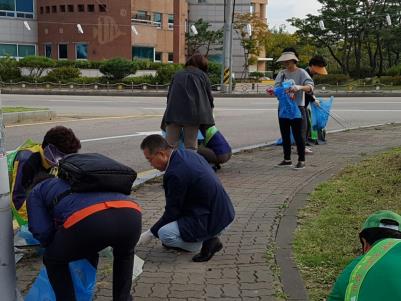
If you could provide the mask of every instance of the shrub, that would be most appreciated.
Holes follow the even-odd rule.
[[[56,60],[55,66],[56,68],[63,67],[73,67],[75,65],[75,61],[63,60],[58,60],[57,62]]]
[[[329,74],[325,76],[315,76],[314,79],[315,84],[325,84],[338,85],[336,84],[342,85],[346,83],[350,80],[350,77],[348,75],[340,74]]]
[[[21,72],[19,68],[18,67],[18,63],[15,59],[8,57],[4,57],[6,58],[0,58],[0,81],[6,82],[13,81],[17,81],[21,79]]]
[[[381,84],[388,85],[400,86],[401,84],[401,76],[383,76],[378,79],[378,80]]]
[[[171,81],[175,73],[183,68],[183,65],[179,64],[165,64],[161,66],[160,66],[157,72],[155,80],[160,84],[169,84]]]
[[[81,73],[79,69],[74,67],[69,66],[67,67],[62,67],[56,68],[49,72],[47,76],[46,75],[46,80],[52,82],[60,82],[58,81],[65,82],[70,81],[74,79],[79,78]]]
[[[118,80],[122,79],[128,75],[132,73],[133,75],[136,71],[136,66],[131,63],[132,62],[122,58],[116,58],[104,62],[100,67],[100,72],[106,76],[108,78],[114,80]]]
[[[218,63],[212,62],[209,61],[208,66],[208,73],[209,79],[212,85],[219,84],[221,83],[221,77],[222,65]]]
[[[77,77],[79,78],[75,78],[71,81],[77,84],[92,84],[101,83],[101,79],[98,77]]]
[[[401,64],[399,65],[397,65],[392,67],[387,70],[386,74],[390,76],[397,76],[401,75]]]
[[[41,56],[26,56],[19,61],[19,66],[22,67],[27,68],[29,71],[29,76],[35,78],[40,78],[43,73],[45,69],[54,67],[56,63],[55,62],[55,61],[49,58]]]

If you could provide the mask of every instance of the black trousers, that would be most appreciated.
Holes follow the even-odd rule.
[[[131,293],[133,266],[135,247],[139,239],[141,232],[141,213],[132,208],[111,208],[93,214],[67,229],[61,228],[56,232],[54,239],[51,244],[47,247],[44,254],[43,261],[46,267],[49,279],[55,293],[57,301],[76,301],[70,272],[68,262],[85,258],[89,260],[96,269],[98,258],[98,252],[110,245],[113,249],[113,301],[126,301],[131,300]]]
[[[291,131],[292,129],[293,136],[296,143],[298,155],[298,161],[305,161],[305,138],[306,124],[305,107],[299,107],[301,112],[302,118],[292,119],[283,118],[279,118],[279,123],[282,140],[283,149],[284,153],[284,160],[291,160]]]

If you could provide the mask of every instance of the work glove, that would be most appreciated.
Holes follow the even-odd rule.
[[[297,92],[301,90],[302,90],[302,86],[300,85],[293,85],[289,90],[292,92]]]
[[[140,237],[138,243],[137,241],[137,245],[143,244],[147,244],[148,243],[154,238],[155,238],[155,237],[150,230],[146,230],[148,231],[143,232]]]
[[[314,102],[317,107],[320,107],[320,102],[316,97]]]

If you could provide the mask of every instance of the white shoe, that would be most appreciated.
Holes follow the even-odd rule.
[[[311,148],[307,147],[305,147],[305,154],[309,154],[309,155],[313,154],[313,152]]]

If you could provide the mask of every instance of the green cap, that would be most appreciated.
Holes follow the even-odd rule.
[[[399,231],[401,232],[401,216],[394,212],[387,210],[381,210],[374,213],[367,218],[362,227],[362,231],[363,230],[371,228],[386,228],[394,230]],[[390,223],[386,221],[391,221]]]

